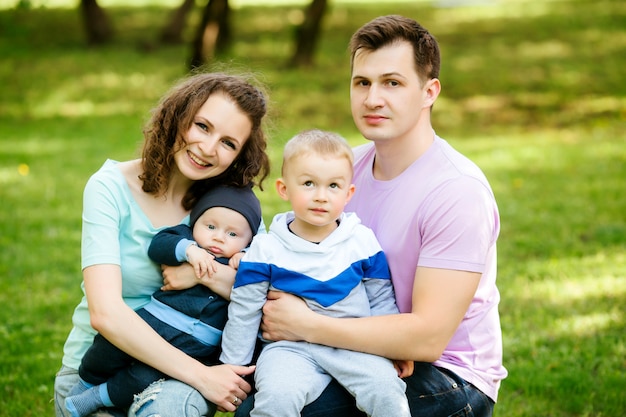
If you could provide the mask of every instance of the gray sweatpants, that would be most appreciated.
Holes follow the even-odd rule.
[[[302,342],[290,342],[282,341],[268,344],[263,350],[257,362],[255,377],[257,391],[251,417],[294,416],[299,415],[303,407],[319,397],[333,377],[348,390],[356,399],[357,407],[372,417],[411,417],[405,392],[406,384],[398,377],[391,361],[385,358],[369,354]]]

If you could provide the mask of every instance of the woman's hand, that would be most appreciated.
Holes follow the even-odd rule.
[[[215,262],[216,271],[212,275],[205,274],[199,279],[197,278],[193,267],[188,263],[184,263],[179,266],[170,266],[162,265],[163,279],[164,285],[160,288],[165,291],[172,290],[180,290],[190,288],[198,284],[201,284],[209,288],[219,295],[226,299],[230,299],[230,294],[234,281],[236,270],[228,266]]]
[[[165,291],[174,290],[181,290],[193,287],[199,282],[191,265],[187,263],[183,263],[181,266],[171,266],[163,265],[161,266],[164,285],[160,289]]]
[[[201,373],[201,383],[193,385],[205,398],[215,404],[220,412],[234,412],[241,403],[247,398],[247,394],[251,391],[251,387],[249,383],[245,381],[243,377],[254,372],[256,366],[213,365],[215,366],[205,366]]]
[[[281,340],[297,341],[306,340],[306,330],[317,314],[310,310],[304,301],[300,298],[294,295],[278,291],[270,291],[267,296],[267,300],[263,308],[263,316],[261,325],[262,335],[265,339],[276,341]]]

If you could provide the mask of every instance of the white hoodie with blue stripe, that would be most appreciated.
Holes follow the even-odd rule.
[[[239,266],[229,306],[229,318],[223,333],[222,346],[223,352],[220,359],[223,363],[242,365],[250,363],[258,334],[262,311],[269,290],[285,291],[302,297],[311,309],[319,313],[335,317],[360,317],[374,315],[393,314],[397,312],[388,264],[380,246],[372,231],[363,225],[355,213],[343,213],[338,228],[320,243],[309,242],[293,234],[288,227],[294,216],[292,211],[275,216],[267,234],[257,234]]]

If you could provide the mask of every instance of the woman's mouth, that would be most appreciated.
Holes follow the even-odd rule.
[[[211,165],[210,163],[203,160],[193,153],[189,151],[187,153],[191,161],[197,165],[201,166],[202,167],[207,167]]]

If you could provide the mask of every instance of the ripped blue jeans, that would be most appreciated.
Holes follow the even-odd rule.
[[[213,417],[217,410],[215,405],[209,402],[196,390],[190,386],[177,380],[169,379],[158,381],[152,384],[145,390],[137,396],[128,413],[128,417],[167,417],[171,416],[184,417]]]
[[[152,384],[140,394],[136,396],[135,400],[128,411],[117,409],[107,409],[98,412],[89,417],[168,417],[172,416],[181,417],[212,417],[216,412],[216,406],[205,400],[199,392],[188,385],[176,380],[159,380]],[[78,370],[63,366],[57,374],[55,381],[55,417],[70,417],[64,405],[65,398],[70,390],[79,380]]]

